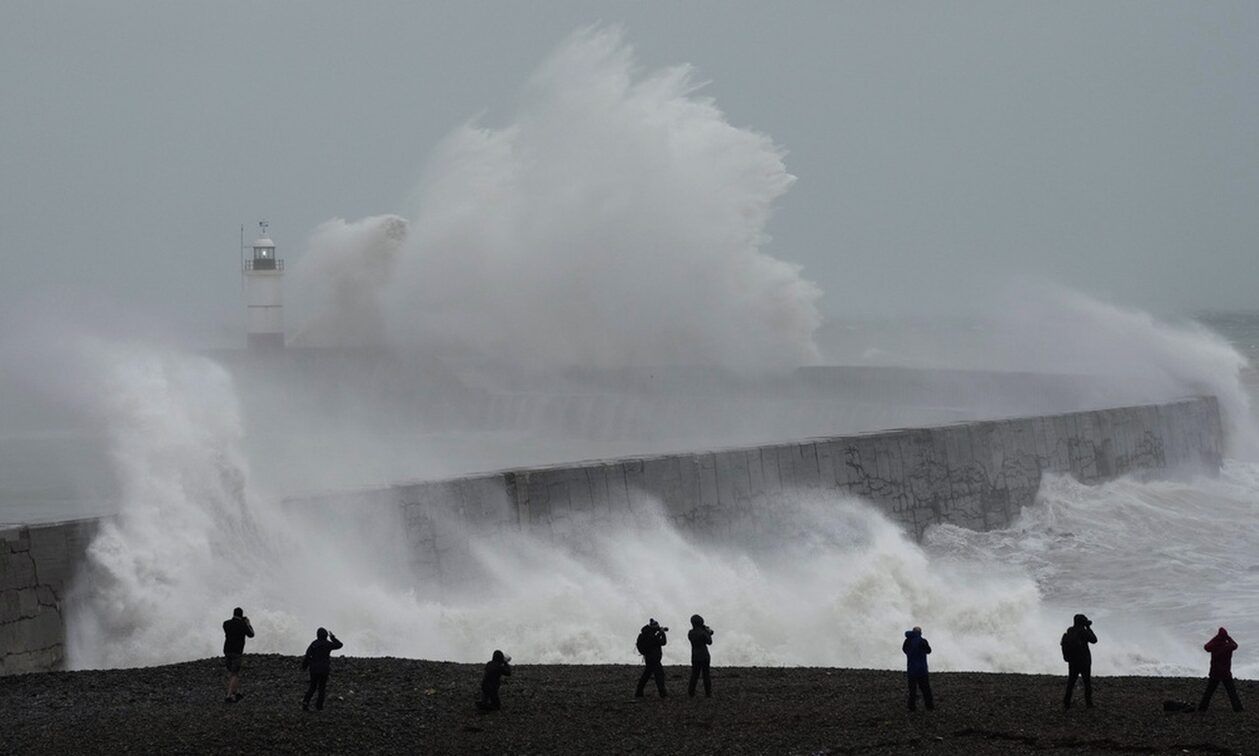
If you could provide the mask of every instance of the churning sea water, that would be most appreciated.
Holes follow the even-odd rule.
[[[1036,503],[1010,528],[983,534],[947,526],[930,529],[923,544],[913,542],[874,508],[856,499],[817,498],[779,502],[776,528],[739,527],[720,543],[679,532],[658,512],[617,528],[577,522],[566,537],[549,540],[489,533],[473,537],[477,577],[457,586],[421,587],[406,578],[399,524],[377,509],[368,517],[348,506],[339,520],[293,517],[250,488],[244,424],[231,377],[206,359],[132,350],[107,356],[101,388],[110,474],[117,481],[119,517],[92,546],[86,578],[69,606],[72,665],[83,667],[160,663],[215,654],[217,638],[204,628],[228,606],[247,605],[259,631],[258,651],[291,652],[321,623],[354,640],[356,653],[474,660],[496,646],[532,662],[633,662],[633,631],[650,615],[679,626],[695,611],[720,631],[714,652],[723,664],[816,665],[898,667],[899,632],[918,623],[932,640],[934,668],[1034,672],[1058,670],[1057,639],[1076,611],[1091,615],[1100,639],[1095,662],[1099,674],[1199,674],[1205,659],[1200,645],[1222,624],[1242,643],[1235,662],[1241,675],[1259,673],[1259,657],[1247,639],[1259,637],[1259,517],[1259,464],[1230,458],[1219,475],[1172,480],[1123,479],[1087,487],[1067,477],[1047,477]],[[1202,318],[1249,359],[1259,350],[1259,316],[1233,313]],[[1255,376],[1247,366],[1240,382],[1253,393]],[[33,453],[18,461],[37,466],[44,457]]]

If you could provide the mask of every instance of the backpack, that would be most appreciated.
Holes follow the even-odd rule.
[[[1080,656],[1084,644],[1078,633],[1074,632],[1075,628],[1070,628],[1062,636],[1061,643],[1063,660],[1069,663]]]
[[[640,633],[636,641],[636,649],[640,655],[647,656],[650,649],[649,639],[647,633]]]

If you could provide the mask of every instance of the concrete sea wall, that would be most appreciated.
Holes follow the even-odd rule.
[[[888,431],[745,448],[577,463],[289,500],[285,503],[315,517],[322,508],[346,525],[345,537],[368,537],[365,524],[380,520],[393,528],[393,518],[364,517],[362,507],[382,506],[402,518],[401,535],[415,581],[440,585],[464,571],[473,532],[525,530],[560,537],[585,518],[622,523],[659,504],[679,528],[718,539],[740,518],[774,519],[774,505],[792,496],[830,492],[860,496],[882,508],[917,538],[932,524],[946,522],[977,530],[1005,527],[1035,498],[1044,473],[1069,473],[1085,483],[1095,483],[1133,472],[1154,475],[1179,470],[1219,471],[1225,444],[1217,400],[1209,396],[1162,404]],[[0,675],[58,669],[65,660],[64,595],[99,524],[95,519],[0,529]]]
[[[65,633],[63,607],[66,590],[97,528],[97,520],[82,520],[69,522],[17,527],[0,528],[0,675],[58,669],[63,665],[65,654]]]
[[[818,491],[855,495],[877,504],[918,539],[930,524],[949,523],[979,531],[1009,526],[1022,507],[1033,503],[1044,473],[1067,473],[1086,483],[1097,483],[1130,473],[1156,474],[1176,470],[1219,471],[1224,445],[1218,402],[1211,396],[1160,404],[890,431],[755,447],[592,462],[397,486],[371,494],[373,500],[402,507],[415,570],[422,580],[440,580],[459,572],[471,529],[511,528],[562,535],[577,517],[616,522],[658,502],[678,528],[717,538],[739,518],[773,518],[773,502],[788,496]]]

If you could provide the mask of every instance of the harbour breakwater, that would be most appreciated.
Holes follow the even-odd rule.
[[[743,517],[772,522],[775,502],[794,495],[847,494],[873,503],[918,539],[931,524],[948,523],[979,531],[1009,526],[1023,507],[1032,504],[1045,473],[1069,474],[1085,484],[1098,483],[1131,473],[1156,475],[1177,471],[1218,471],[1223,460],[1224,436],[1218,403],[1214,397],[1196,397],[1166,403],[868,433],[753,447],[595,461],[397,485],[380,489],[289,500],[288,504],[304,508],[371,504],[402,509],[414,577],[420,582],[457,579],[468,568],[468,547],[472,534],[518,529],[559,538],[592,519],[615,525],[659,505],[678,529],[718,540]]]
[[[1224,436],[1218,402],[1212,397],[1196,397],[1168,403],[860,434],[751,447],[576,463],[461,477],[457,479],[397,484],[370,490],[291,498],[283,504],[316,518],[320,509],[387,507],[402,517],[408,548],[410,573],[416,584],[457,579],[468,564],[472,536],[501,529],[562,537],[581,521],[625,522],[659,506],[678,528],[720,541],[724,532],[745,517],[773,522],[775,503],[792,496],[852,495],[874,503],[917,538],[935,522],[982,530],[1008,526],[1023,507],[1033,502],[1045,473],[1069,474],[1086,483],[1097,483],[1123,475],[1218,470],[1223,458]],[[0,674],[58,669],[65,663],[65,595],[96,529],[97,521],[81,521],[0,529]]]

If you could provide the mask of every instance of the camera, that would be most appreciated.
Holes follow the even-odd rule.
[[[668,632],[670,628],[662,626],[653,618],[649,622],[649,626],[653,629],[659,632]]]

